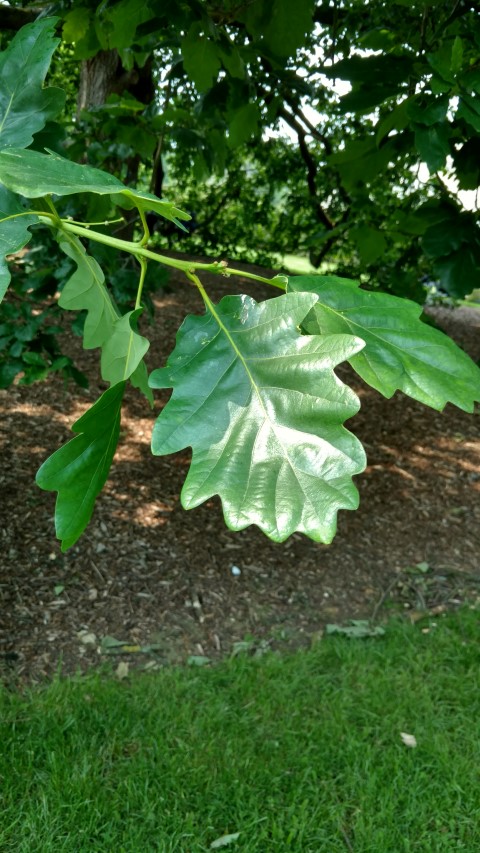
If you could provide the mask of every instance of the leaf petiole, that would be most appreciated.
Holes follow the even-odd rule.
[[[135,305],[134,311],[141,308],[141,297],[147,269],[147,260],[139,256],[138,261],[140,265],[140,276]]]

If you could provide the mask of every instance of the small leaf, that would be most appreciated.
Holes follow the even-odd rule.
[[[451,63],[450,67],[452,72],[456,74],[461,70],[463,61],[463,43],[461,37],[457,35],[454,40],[452,47],[451,59]]]
[[[148,376],[146,366],[142,360],[149,347],[149,341],[137,333],[136,322],[142,309],[137,309],[121,317],[106,287],[103,272],[96,260],[87,254],[81,242],[73,235],[62,233],[59,243],[63,251],[77,263],[77,269],[65,285],[59,300],[60,307],[67,310],[87,310],[87,317],[83,329],[85,349],[102,347],[101,368],[102,378],[113,384],[128,379],[145,394],[150,403],[153,404],[153,395],[148,386]]]
[[[50,64],[51,57],[60,40],[54,37],[54,30],[58,18],[45,18],[21,28],[4,52],[0,54],[0,148],[27,147],[32,143],[34,134],[41,130],[48,121],[56,117],[62,111],[65,101],[65,93],[60,89],[52,87],[41,88]]]
[[[200,92],[208,90],[213,84],[221,67],[221,64],[217,48],[214,42],[204,35],[199,33],[199,25],[195,22],[181,43],[183,63],[185,70]]]
[[[449,127],[446,122],[430,125],[429,126],[415,125],[415,146],[421,158],[427,165],[431,174],[442,169],[445,165],[447,156],[450,154],[449,133]]]
[[[314,5],[312,0],[296,0],[295,7],[295,14],[292,14],[292,7],[291,0],[275,0],[264,5],[268,11],[262,34],[268,48],[276,55],[280,57],[288,57],[294,54],[298,47],[304,45],[306,34],[312,30]]]
[[[260,116],[257,105],[253,103],[249,103],[242,106],[234,113],[229,126],[229,143],[232,148],[237,147],[247,141],[258,132],[258,124]]]
[[[76,237],[62,233],[59,240],[60,247],[77,265],[77,270],[66,283],[60,297],[59,302],[60,307],[67,310],[84,310],[88,312],[84,327],[84,349],[100,347],[112,336],[120,315],[106,287],[103,272],[95,259],[88,255],[80,240]]]
[[[311,294],[289,294],[258,304],[247,296],[225,297],[217,307],[206,298],[207,314],[202,317],[188,316],[177,335],[177,344],[164,369],[152,372],[149,383],[153,388],[174,387],[172,397],[155,424],[152,439],[152,452],[160,456],[192,446],[192,462],[181,496],[184,508],[193,508],[217,494],[221,497],[227,525],[235,531],[256,523],[272,540],[282,542],[297,529],[317,541],[330,542],[335,534],[337,511],[342,508],[355,509],[358,504],[358,493],[350,478],[364,469],[365,457],[359,441],[341,425],[359,409],[358,398],[334,375],[333,368],[361,348],[360,340],[348,334],[310,338],[299,333],[298,327],[317,298]]]
[[[437,258],[434,263],[434,270],[440,281],[441,287],[454,297],[462,298],[480,287],[480,241],[476,241],[468,245],[464,244],[456,251],[445,257]]]
[[[96,499],[106,481],[119,438],[120,422],[120,414],[125,384],[123,381],[109,388],[83,416],[73,425],[72,430],[80,434],[58,450],[43,463],[36,476],[37,485],[42,489],[58,491],[55,514],[55,521],[57,536],[62,542],[62,552],[72,546],[84,531],[91,517]]]
[[[361,290],[357,282],[333,276],[300,276],[289,278],[288,291],[317,293],[319,298],[303,327],[311,334],[353,334],[365,340],[365,350],[348,358],[350,364],[367,383],[389,398],[398,390],[439,411],[449,402],[468,412],[473,412],[475,401],[480,401],[480,369],[449,337],[420,320],[421,307],[411,301],[386,294]]]
[[[400,732],[400,736],[404,745],[410,748],[417,748],[417,741],[414,735],[404,732]]]
[[[373,626],[366,620],[350,620],[349,624],[345,626],[334,624],[327,624],[325,630],[326,635],[337,634],[341,634],[351,639],[358,639],[382,636],[385,634],[385,630],[380,626]]]
[[[456,113],[456,118],[462,118],[478,133],[480,133],[480,99],[469,96],[463,93],[459,101]]]
[[[235,832],[220,837],[213,841],[210,845],[210,849],[219,849],[228,846],[236,841],[239,837],[241,833],[239,832]]]
[[[360,225],[351,229],[349,233],[357,246],[360,257],[363,263],[368,264],[372,263],[384,254],[387,248],[387,243],[381,231],[368,225]]]
[[[123,680],[129,677],[129,668],[130,666],[128,662],[124,661],[120,661],[117,666],[115,670],[115,677],[119,680]]]
[[[104,379],[112,384],[126,380],[135,372],[149,347],[149,341],[136,332],[136,322],[143,309],[139,308],[124,315],[116,321],[112,333],[103,346],[101,361],[101,372]]]
[[[0,301],[2,300],[10,282],[11,277],[9,269],[5,259],[9,255],[19,251],[28,243],[32,236],[29,230],[30,226],[38,221],[38,215],[23,215],[7,219],[5,218],[17,214],[25,214],[18,197],[4,187],[0,185]]]
[[[152,407],[154,403],[154,396],[148,384],[148,371],[145,362],[142,360],[130,377],[130,383],[141,391],[147,399]]]

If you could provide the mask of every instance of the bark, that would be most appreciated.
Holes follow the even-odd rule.
[[[41,10],[40,8],[32,9],[15,8],[8,6],[0,5],[0,31],[7,30],[19,31],[24,25],[34,22],[38,17]]]
[[[104,104],[108,96],[113,90],[118,74],[118,70],[120,63],[118,54],[116,50],[100,51],[94,56],[82,62],[80,77],[80,83],[77,104],[77,118],[79,118],[82,110]]]

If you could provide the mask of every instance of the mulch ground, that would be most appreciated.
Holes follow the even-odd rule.
[[[381,619],[393,609],[407,611],[412,619],[431,617],[480,596],[480,442],[477,415],[468,415],[449,406],[440,414],[398,394],[389,402],[363,384],[347,367],[338,371],[359,393],[363,408],[349,426],[365,444],[369,462],[366,472],[356,479],[362,500],[358,512],[341,512],[335,543],[324,547],[296,534],[284,545],[273,544],[255,527],[236,534],[226,530],[217,500],[185,513],[178,498],[189,463],[189,452],[170,457],[152,457],[148,445],[154,418],[170,395],[160,392],[154,413],[134,389],[127,392],[121,442],[107,486],[99,499],[90,526],[74,548],[62,555],[55,539],[53,525],[54,496],[35,487],[35,472],[46,457],[71,436],[69,428],[106,386],[99,381],[97,353],[84,353],[76,338],[66,344],[92,382],[88,390],[65,386],[56,378],[32,387],[18,386],[0,394],[0,436],[3,462],[0,475],[3,514],[0,565],[0,672],[7,681],[20,684],[44,681],[58,671],[68,674],[108,661],[124,676],[130,665],[149,668],[188,661],[198,663],[245,650],[259,654],[267,648],[293,648],[310,643],[328,623],[340,624],[349,619]],[[185,313],[203,311],[197,292],[176,275],[171,275],[170,290],[157,297],[157,313],[149,333],[153,343],[147,361],[150,369],[164,364]],[[450,309],[434,309],[437,322],[476,359],[480,358],[480,311],[474,308]],[[246,292],[260,300],[273,292],[245,280],[203,277],[215,301],[228,292]]]

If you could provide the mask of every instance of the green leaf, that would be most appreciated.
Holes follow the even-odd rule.
[[[230,75],[235,78],[244,79],[245,77],[245,65],[241,55],[237,47],[227,41],[225,45],[219,48],[219,53],[223,65]]]
[[[268,47],[275,55],[286,58],[294,54],[296,50],[304,44],[306,35],[313,29],[313,19],[314,3],[310,0],[295,0],[295,14],[292,14],[292,0],[273,0],[273,3],[267,3],[267,8],[270,7],[267,23],[263,31],[263,36]]]
[[[62,234],[59,240],[60,247],[77,265],[77,269],[65,285],[59,300],[60,307],[66,310],[87,310],[87,315],[84,327],[84,348],[89,349],[103,346],[112,335],[120,315],[105,285],[105,279],[101,268],[95,259],[89,256],[80,241],[74,236]]]
[[[83,329],[84,349],[102,347],[101,366],[101,377],[112,384],[116,384],[131,377],[132,384],[137,387],[153,402],[153,397],[147,383],[146,366],[141,367],[142,360],[149,347],[149,341],[137,333],[136,322],[142,309],[138,309],[121,316],[106,286],[103,271],[95,259],[88,255],[80,241],[72,235],[62,234],[59,240],[60,247],[77,265],[77,269],[65,285],[59,300],[60,307],[66,310],[87,310],[87,315]]]
[[[52,87],[43,89],[42,85],[49,67],[52,54],[60,40],[54,37],[54,30],[58,18],[45,18],[23,27],[14,37],[5,51],[0,54],[0,148],[14,147],[21,148],[31,144],[34,134],[43,128],[47,121],[56,117],[63,108],[65,101],[65,94],[62,90]]]
[[[441,286],[452,296],[456,298],[463,298],[474,290],[480,287],[480,244],[477,240],[469,245],[463,244],[461,248],[445,257],[437,258],[434,264],[435,273],[439,277]]]
[[[351,336],[308,337],[299,333],[299,325],[317,299],[311,294],[288,294],[259,304],[247,296],[228,296],[216,306],[204,295],[207,311],[203,317],[187,316],[177,336],[177,344],[165,368],[152,372],[149,385],[155,388],[173,387],[173,395],[154,426],[151,449],[155,455],[165,455],[192,446],[192,462],[181,495],[184,508],[193,508],[217,494],[221,499],[227,525],[235,531],[256,523],[272,540],[282,542],[297,529],[317,541],[330,542],[335,534],[337,510],[357,508],[359,495],[350,478],[365,468],[364,451],[357,439],[341,425],[359,409],[358,397],[335,376],[332,368],[361,349],[361,341]]]
[[[60,196],[88,192],[103,195],[110,195],[115,203],[124,208],[136,207],[144,211],[153,211],[181,227],[179,220],[187,221],[191,219],[190,215],[178,209],[171,203],[157,199],[154,195],[127,188],[114,176],[92,167],[75,163],[53,153],[45,154],[33,150],[9,149],[0,153],[0,180],[10,189],[28,198],[32,198],[54,194]]]
[[[65,14],[62,32],[64,42],[69,43],[75,43],[81,40],[87,33],[91,25],[91,21],[89,11],[86,7],[82,6],[71,10]]]
[[[181,43],[183,62],[185,70],[200,92],[210,89],[215,81],[221,67],[221,63],[216,45],[209,38],[199,33],[199,24],[195,22]]]
[[[458,106],[456,113],[456,118],[462,118],[478,133],[480,133],[480,99],[462,94]]]
[[[154,396],[148,384],[148,371],[145,362],[142,360],[130,377],[130,383],[141,391],[147,399],[152,407],[154,403]]]
[[[447,156],[450,154],[449,135],[449,128],[446,122],[429,126],[415,125],[415,146],[421,158],[427,165],[431,174],[442,169],[445,165]]]
[[[35,214],[19,216],[13,219],[6,219],[6,217],[25,212],[16,196],[0,184],[0,301],[2,300],[10,282],[11,277],[9,269],[5,259],[9,255],[22,249],[29,241],[32,236],[28,228],[39,220]]]
[[[469,139],[465,142],[461,148],[453,152],[453,157],[459,189],[466,190],[475,190],[480,184],[480,137],[476,136]]]
[[[120,50],[128,48],[132,45],[138,27],[152,18],[153,14],[149,9],[149,3],[140,3],[136,0],[120,0],[108,9],[107,4],[101,4],[96,13],[95,20],[96,32],[103,49],[108,50],[116,49]]]
[[[62,542],[62,552],[73,545],[84,531],[91,517],[96,499],[106,481],[118,442],[120,427],[120,415],[125,383],[121,382],[109,388],[83,416],[73,425],[72,430],[79,434],[45,461],[37,473],[36,480],[38,486],[47,491],[58,491],[55,514],[55,523],[57,536]]]
[[[101,361],[101,372],[103,378],[113,384],[126,380],[135,372],[147,351],[149,347],[149,341],[138,333],[136,329],[136,323],[143,309],[139,308],[126,314],[116,321],[113,332],[103,346]]]
[[[348,625],[344,626],[336,624],[327,624],[325,630],[326,635],[341,634],[351,639],[360,639],[385,635],[385,629],[380,626],[374,626],[367,620],[350,620]]]
[[[431,225],[425,232],[422,239],[422,247],[428,257],[435,258],[445,256],[458,249],[468,240],[468,232],[471,227],[469,214],[454,213],[447,218]]]
[[[463,43],[461,37],[457,35],[454,40],[452,47],[451,59],[451,63],[450,67],[452,72],[456,74],[461,70],[463,61]]]
[[[406,113],[409,119],[420,125],[429,126],[444,122],[446,117],[449,104],[449,98],[444,96],[435,97],[431,95],[427,96],[421,94],[409,99],[405,102],[406,106]]]
[[[387,243],[383,234],[379,229],[366,225],[360,225],[349,230],[349,233],[357,246],[360,257],[363,263],[368,264],[372,263],[384,254],[387,248]]]
[[[235,148],[246,142],[254,135],[258,134],[258,124],[260,116],[258,106],[253,103],[249,103],[242,106],[234,113],[229,126],[229,143],[232,148]]]
[[[297,0],[293,15],[291,0],[257,0],[257,2],[244,4],[244,10],[240,10],[237,14],[239,19],[245,22],[246,29],[252,36],[276,56],[283,58],[290,56],[304,43],[306,34],[312,30],[314,5],[312,0]]]
[[[444,334],[420,321],[421,307],[411,301],[386,294],[360,290],[357,282],[333,276],[300,276],[289,278],[287,291],[316,293],[319,297],[304,326],[307,332],[314,334],[351,334],[365,340],[365,349],[349,358],[350,364],[367,383],[389,399],[398,390],[435,409],[442,410],[448,401],[468,412],[473,412],[475,401],[480,400],[480,368]]]

